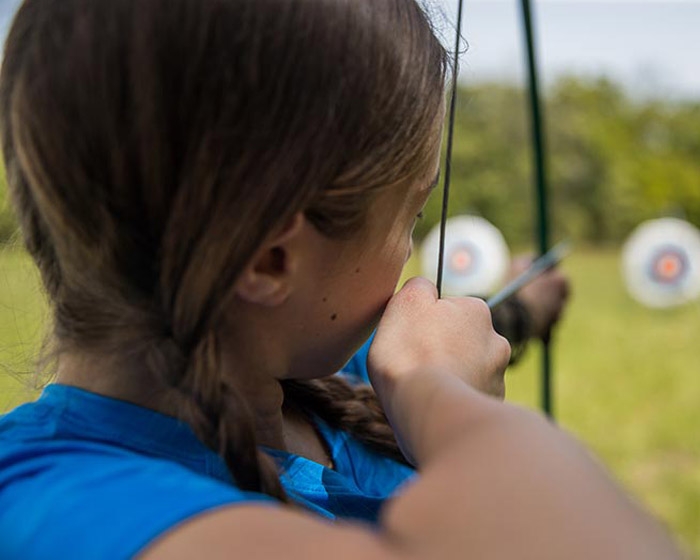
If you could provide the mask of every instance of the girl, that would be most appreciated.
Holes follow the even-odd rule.
[[[2,139],[8,178],[28,249],[36,261],[52,303],[58,376],[38,401],[21,407],[0,420],[0,550],[5,558],[198,557],[286,558],[505,557],[663,557],[675,554],[663,535],[621,495],[575,445],[535,416],[504,405],[483,393],[501,397],[509,345],[492,330],[488,309],[473,299],[437,300],[433,285],[415,279],[392,299],[398,276],[411,250],[411,231],[438,175],[446,56],[415,0],[25,0],[7,40],[0,84]],[[369,389],[353,389],[333,374],[380,322],[367,363],[381,405]],[[422,477],[388,506],[382,504],[412,473],[406,462],[421,467]],[[376,526],[322,523],[323,516],[359,518]]]

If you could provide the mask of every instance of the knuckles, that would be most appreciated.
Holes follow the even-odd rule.
[[[496,347],[496,352],[498,357],[498,361],[499,367],[502,367],[503,371],[507,367],[510,361],[511,356],[512,348],[510,344],[506,338],[496,333],[495,335],[496,339],[495,343]]]
[[[492,316],[491,311],[486,301],[479,298],[468,297],[470,298],[463,298],[465,309],[469,314],[469,316],[475,319],[483,326],[492,326]]]
[[[426,303],[434,303],[437,299],[437,291],[435,285],[425,278],[419,277],[415,277],[408,280],[404,285],[393,297],[391,301],[394,305],[399,305],[403,308],[409,308],[415,306],[419,306]]]

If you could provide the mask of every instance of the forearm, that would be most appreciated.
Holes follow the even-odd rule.
[[[442,452],[450,447],[452,440],[463,438],[467,430],[472,431],[484,421],[501,412],[500,402],[483,394],[452,375],[439,373],[430,374],[419,373],[402,377],[396,381],[393,387],[379,393],[382,405],[404,451],[416,465],[424,465],[435,459]]]
[[[412,391],[431,391],[429,404],[418,419],[395,417],[407,423],[404,434],[421,439],[412,448],[421,468],[421,480],[396,500],[385,512],[384,525],[389,533],[415,550],[431,550],[436,557],[475,558],[577,558],[654,559],[678,557],[672,543],[660,528],[628,499],[612,482],[608,476],[577,443],[538,415],[496,401],[450,382],[439,388],[440,383],[420,382],[403,389],[404,394],[396,397],[410,400]]]

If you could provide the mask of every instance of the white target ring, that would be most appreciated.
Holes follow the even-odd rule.
[[[443,294],[457,296],[469,295],[486,297],[501,285],[508,270],[510,259],[509,250],[501,232],[489,222],[483,218],[471,216],[460,216],[449,219],[446,224],[444,268],[443,275]],[[440,228],[438,223],[430,232],[424,241],[421,250],[422,275],[436,281],[439,250]]]
[[[623,272],[628,289],[633,298],[649,307],[662,308],[683,305],[700,297],[700,231],[688,222],[673,218],[665,218],[642,223],[632,234],[623,248]]]

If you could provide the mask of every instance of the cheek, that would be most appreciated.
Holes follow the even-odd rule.
[[[412,250],[412,243],[410,239],[402,238],[398,244],[396,238],[393,243],[388,241],[380,250],[369,258],[362,259],[355,262],[351,271],[336,285],[335,300],[339,306],[338,320],[345,319],[357,325],[368,322],[374,325],[388,302],[395,292],[399,279]]]
[[[303,306],[299,305],[293,314],[299,318],[298,339],[295,345],[295,353],[288,376],[292,378],[313,378],[327,376],[339,370],[361,346],[375,327],[389,299],[393,294],[392,278],[381,277],[373,267],[377,263],[366,261],[357,263],[340,278],[305,298]]]
[[[308,292],[296,302],[293,315],[299,318],[300,336],[296,346],[297,352],[290,373],[290,377],[318,377],[332,373],[341,367],[366,339],[375,327],[387,303],[394,293],[403,268],[411,253],[412,242],[405,229],[397,229],[372,247],[338,257],[329,271],[329,262],[325,263],[327,275],[321,283],[308,287]]]

